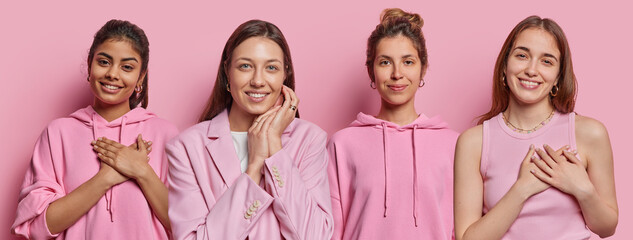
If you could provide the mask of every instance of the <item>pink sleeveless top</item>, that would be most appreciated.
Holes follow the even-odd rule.
[[[483,140],[480,170],[483,178],[484,188],[484,200],[483,213],[487,213],[506,194],[517,179],[521,163],[528,151],[531,143],[538,148],[542,148],[543,144],[547,144],[556,150],[567,144],[576,150],[575,129],[575,113],[561,114],[556,111],[549,123],[534,132],[527,134],[515,132],[506,125],[501,114],[483,123]],[[529,198],[525,203],[519,215],[502,239],[566,239],[589,239],[591,233],[586,227],[579,205],[574,197],[552,187]]]

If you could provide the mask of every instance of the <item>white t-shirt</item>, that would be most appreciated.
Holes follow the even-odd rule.
[[[248,132],[235,132],[231,131],[231,134],[233,141],[236,153],[240,162],[241,171],[243,174],[246,170],[248,165]]]

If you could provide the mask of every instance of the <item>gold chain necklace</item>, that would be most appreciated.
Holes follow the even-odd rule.
[[[504,111],[502,114],[503,119],[507,126],[511,128],[513,131],[521,133],[526,133],[528,134],[533,132],[537,130],[549,122],[552,118],[555,110],[552,110],[548,117],[536,126],[530,129],[524,129],[514,126],[506,117]]]

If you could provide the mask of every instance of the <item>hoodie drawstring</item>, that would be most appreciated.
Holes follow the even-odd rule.
[[[384,195],[385,193],[384,200],[384,216],[386,219],[387,215],[387,209],[389,200],[388,187],[388,176],[387,171],[388,173],[387,156],[388,156],[387,151],[388,147],[387,146],[388,141],[387,140],[387,132],[386,134],[387,128],[386,123],[382,122],[384,123],[381,123],[382,127],[383,139],[383,146],[384,174]]]
[[[113,217],[111,207],[112,197],[111,192],[112,188],[105,193],[106,207],[106,211],[108,211],[110,216],[111,222],[113,222]],[[97,121],[96,122],[97,118],[96,119],[97,113],[95,112],[93,112],[92,117],[92,122],[93,140],[95,140],[96,141],[98,137],[97,138],[98,135],[97,130],[98,132]],[[97,160],[101,161],[100,159]],[[110,194],[110,196],[107,195]]]
[[[417,198],[418,194],[417,167],[417,156],[415,140],[416,138],[415,132],[417,128],[417,124],[413,126],[412,137],[413,159],[413,215],[414,219],[415,227],[418,227],[418,209]]]
[[[117,186],[112,186],[108,191],[106,194],[107,208],[107,209],[109,212],[111,220],[111,222],[115,222],[113,220],[113,211],[112,206],[113,198],[113,194],[114,188]],[[124,142],[122,140],[124,132],[124,127],[126,124],[127,116],[123,116],[122,118],[119,136],[119,143],[120,143]],[[109,192],[109,202],[107,195]]]

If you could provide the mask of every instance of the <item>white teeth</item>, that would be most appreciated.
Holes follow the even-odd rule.
[[[104,84],[102,85],[109,89],[115,90],[119,88],[119,87],[111,85]]]
[[[539,84],[540,83],[530,81],[522,80],[521,79],[521,83],[528,86],[538,86]]]
[[[256,98],[261,98],[265,96],[267,95],[263,93],[246,93],[250,96]]]

